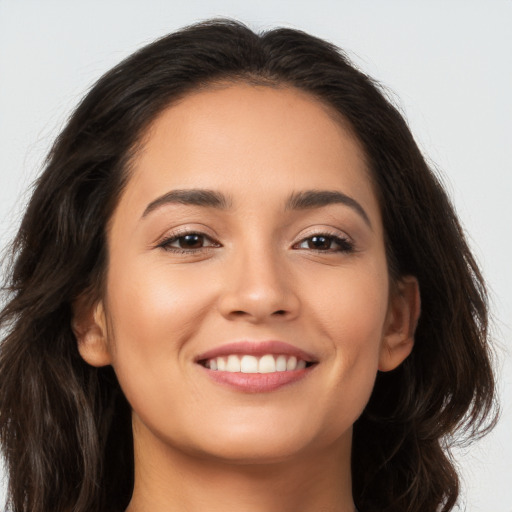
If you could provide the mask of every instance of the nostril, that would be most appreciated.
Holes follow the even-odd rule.
[[[281,316],[286,314],[286,311],[284,310],[278,310],[274,312],[274,315],[279,315]]]

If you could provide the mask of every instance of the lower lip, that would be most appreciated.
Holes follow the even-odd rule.
[[[306,377],[316,365],[304,369],[280,372],[265,373],[261,374],[257,373],[228,372],[211,370],[202,366],[201,367],[211,379],[218,383],[241,392],[252,393],[259,393],[270,392],[296,382]]]

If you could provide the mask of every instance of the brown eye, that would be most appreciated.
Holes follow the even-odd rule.
[[[324,236],[314,236],[306,240],[309,249],[323,250],[327,250],[331,248],[333,242],[332,238]]]
[[[162,241],[158,246],[159,247],[172,252],[192,252],[215,247],[220,247],[220,245],[205,234],[191,232],[176,236],[172,236]]]
[[[177,238],[178,246],[184,249],[195,249],[200,248],[204,246],[204,236],[199,234],[189,234],[184,236]]]
[[[297,249],[318,251],[321,252],[337,253],[342,252],[352,252],[354,249],[353,243],[348,239],[337,236],[324,234],[317,234],[319,235],[314,235],[303,240],[294,246]]]

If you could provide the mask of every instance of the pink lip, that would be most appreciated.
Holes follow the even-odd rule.
[[[194,359],[197,362],[218,357],[227,356],[232,354],[241,355],[246,354],[258,356],[262,356],[266,354],[285,355],[294,356],[307,362],[315,362],[316,358],[312,355],[290,344],[280,341],[271,340],[267,341],[242,341],[225,344],[207,351],[201,354]]]
[[[199,365],[199,369],[206,372],[208,376],[217,383],[228,387],[236,391],[248,393],[261,393],[274,391],[287,385],[298,381],[308,376],[309,373],[314,370],[314,366],[299,370],[278,372],[263,374],[250,374],[238,372],[213,371]]]

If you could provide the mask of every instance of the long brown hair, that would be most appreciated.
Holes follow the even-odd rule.
[[[79,297],[101,298],[107,261],[106,227],[130,171],[130,164],[144,131],[162,110],[191,91],[227,80],[298,88],[318,98],[349,123],[364,148],[381,207],[390,277],[396,279],[403,275],[416,275],[421,289],[422,311],[411,356],[396,371],[379,374],[370,402],[354,427],[353,462],[354,499],[360,511],[451,511],[458,497],[458,478],[446,445],[458,430],[476,437],[494,423],[494,383],[489,354],[486,292],[483,279],[467,245],[456,214],[434,173],[429,169],[401,115],[374,81],[356,69],[335,46],[302,32],[281,28],[258,34],[234,21],[213,20],[175,32],[141,49],[102,77],[79,105],[49,153],[44,172],[36,182],[31,199],[12,248],[11,266],[7,269],[6,304],[0,315],[3,338],[0,355],[0,435],[9,474],[8,505],[13,512],[114,512],[126,509],[133,487],[133,455],[130,410],[111,367],[97,369],[87,365],[79,355],[71,326],[72,303]]]

